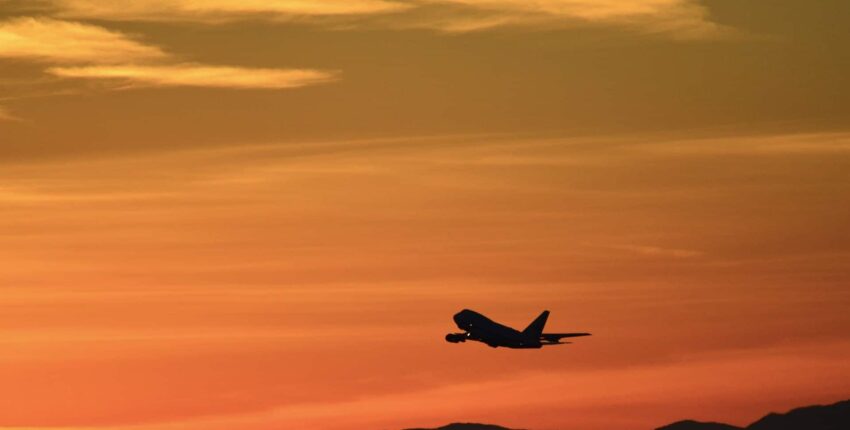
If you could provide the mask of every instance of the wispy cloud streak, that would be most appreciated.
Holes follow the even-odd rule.
[[[319,1],[299,0],[216,0],[206,1],[184,0],[119,0],[107,2],[92,0],[59,0],[55,2],[64,16],[124,20],[144,20],[167,21],[183,20],[198,21],[224,21],[242,18],[260,16],[275,19],[297,16],[334,16],[378,14],[406,9],[410,6],[396,1],[374,0],[323,0]]]
[[[339,76],[337,72],[306,69],[265,68],[253,68],[183,63],[175,63],[176,58],[159,47],[142,43],[122,33],[94,25],[48,18],[19,18],[0,23],[0,58],[5,58],[56,65],[47,69],[48,73],[65,78],[80,78],[95,79],[122,83],[119,87],[180,86],[244,89],[282,89],[300,87],[333,81]],[[8,112],[0,111],[0,120],[15,119]]]
[[[656,246],[640,245],[625,245],[612,245],[611,248],[635,253],[639,255],[650,257],[690,258],[702,255],[700,251],[685,249],[679,249],[665,248]]]
[[[669,34],[677,38],[698,38],[711,37],[721,32],[721,27],[711,21],[707,8],[697,0],[547,0],[533,1],[511,0],[412,0],[296,1],[220,0],[203,2],[191,0],[154,0],[98,2],[93,0],[55,0],[54,4],[60,15],[75,18],[90,18],[115,20],[186,21],[214,23],[250,18],[264,18],[274,20],[286,20],[297,17],[341,17],[350,19],[377,16],[384,17],[379,21],[368,21],[389,28],[427,28],[448,32],[478,31],[503,27],[556,27],[581,24],[609,25],[634,28],[644,32]]]
[[[425,4],[461,6],[452,14],[442,14],[437,18],[421,21],[419,25],[451,32],[475,31],[497,27],[530,25],[552,27],[581,24],[613,25],[637,28],[645,32],[670,34],[678,38],[701,38],[714,36],[719,33],[720,27],[711,21],[707,9],[695,0],[545,0],[532,2],[519,0],[423,0]]]
[[[168,56],[159,48],[141,43],[121,33],[92,25],[46,18],[19,18],[0,23],[0,58],[12,58],[57,63],[116,63],[162,59]]]
[[[181,86],[250,89],[280,89],[300,87],[335,81],[338,73],[306,69],[275,69],[213,66],[190,64],[170,65],[139,66],[133,65],[70,67],[54,67],[47,71],[59,77],[115,80],[124,82],[131,86]]]
[[[6,108],[2,106],[0,106],[0,121],[20,121],[21,119],[13,114]]]

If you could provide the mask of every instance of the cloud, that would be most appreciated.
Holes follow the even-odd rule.
[[[13,114],[6,108],[2,106],[0,106],[0,121],[21,121],[21,119]]]
[[[580,24],[593,24],[632,27],[645,32],[670,34],[679,38],[701,38],[718,34],[722,28],[711,21],[707,9],[696,0],[405,0],[282,0],[272,1],[250,0],[122,0],[107,2],[92,0],[54,0],[54,4],[62,16],[119,20],[134,20],[220,22],[246,18],[263,17],[270,19],[283,19],[295,17],[357,17],[382,16],[379,25],[400,29],[411,28],[427,28],[448,32],[477,31],[499,27],[555,27]]]
[[[64,64],[85,63],[105,64],[160,59],[168,56],[158,47],[143,44],[123,34],[92,25],[46,18],[35,18],[27,17],[0,22],[0,58],[13,58]]]
[[[409,5],[394,1],[378,0],[208,0],[115,0],[107,2],[96,0],[56,0],[55,4],[64,16],[122,20],[145,20],[168,21],[180,20],[203,21],[224,21],[239,18],[262,16],[275,19],[297,16],[330,16],[376,14],[406,9]]]
[[[93,25],[47,18],[33,18],[29,17],[0,22],[0,57],[47,63],[55,66],[46,69],[49,73],[59,77],[97,79],[121,82],[123,87],[154,86],[184,86],[253,89],[278,89],[299,87],[337,80],[337,72],[302,69],[247,68],[196,64],[175,64],[163,63],[163,59],[173,61],[173,57],[158,47],[140,43],[124,34]],[[11,120],[16,118],[6,111],[0,109],[0,120]]]
[[[251,89],[276,89],[293,88],[330,82],[337,79],[337,73],[333,72],[307,69],[279,69],[214,66],[195,64],[180,64],[176,65],[118,65],[71,67],[56,67],[48,69],[49,73],[62,77],[116,80],[125,82],[130,86],[182,86]]]
[[[823,133],[785,134],[767,136],[761,136],[741,137],[736,139],[722,138],[715,138],[695,139],[670,142],[655,142],[636,145],[634,149],[651,155],[678,156],[748,155],[817,154],[850,152],[850,133],[838,132],[827,132]]]
[[[542,0],[536,1],[514,0],[423,0],[423,3],[460,6],[455,13],[420,22],[421,26],[452,32],[472,31],[505,26],[539,26],[554,27],[566,25],[584,24],[613,25],[631,27],[650,33],[668,33],[681,38],[701,38],[717,34],[721,27],[710,21],[707,9],[694,0]]]
[[[651,257],[687,258],[697,257],[702,255],[703,253],[699,251],[684,249],[664,248],[655,246],[635,245],[611,245],[610,248],[631,252],[644,256]]]

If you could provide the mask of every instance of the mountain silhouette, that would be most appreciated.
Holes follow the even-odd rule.
[[[690,420],[681,421],[657,428],[656,430],[850,430],[850,399],[829,405],[820,405],[797,408],[783,414],[771,413],[746,427],[741,427],[715,422],[701,422]],[[498,425],[470,423],[454,423],[434,429],[418,428],[405,430],[512,430]]]
[[[829,430],[850,429],[850,399],[827,406],[812,406],[795,409],[785,414],[779,414],[771,413],[747,427],[747,430],[792,430],[796,429],[819,430]]]
[[[701,422],[690,420],[684,420],[656,429],[657,430],[740,430],[742,428],[726,424],[711,422]]]
[[[404,430],[520,430],[518,429],[510,429],[501,426],[488,424],[470,423],[453,423],[438,428],[432,429],[417,428],[409,429]]]
[[[843,430],[850,429],[850,399],[830,405],[802,407],[783,414],[771,413],[746,427],[738,427],[725,424],[690,421],[682,421],[662,427],[655,430]]]

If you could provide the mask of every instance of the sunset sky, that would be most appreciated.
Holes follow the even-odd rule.
[[[537,430],[639,430],[687,418],[746,424],[769,412],[850,397],[850,1],[833,0],[0,0],[0,430],[394,430],[474,420]],[[464,307],[521,329],[545,308],[552,311],[547,330],[593,332],[570,345],[525,351],[444,342],[444,334],[457,330],[450,317]]]

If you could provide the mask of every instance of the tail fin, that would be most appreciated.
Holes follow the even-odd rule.
[[[545,310],[526,328],[523,330],[522,334],[526,336],[530,336],[535,338],[539,338],[542,334],[549,314],[549,310]]]

